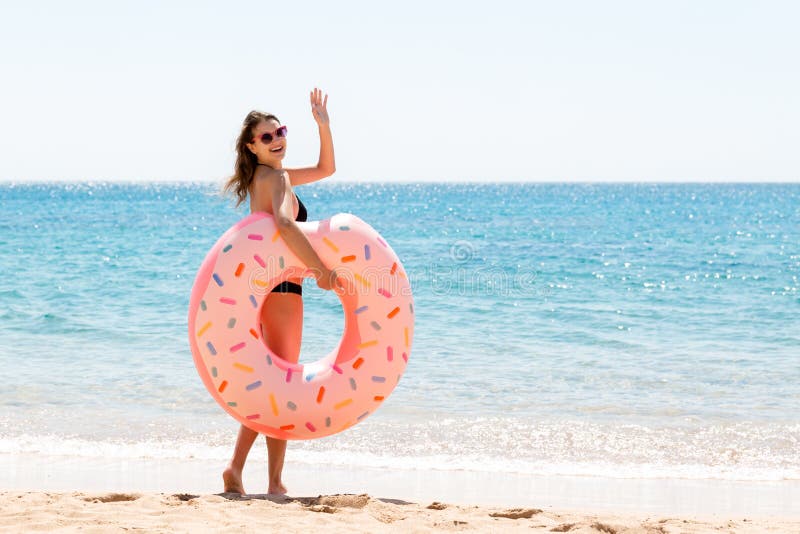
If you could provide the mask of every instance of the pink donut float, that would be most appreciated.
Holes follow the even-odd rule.
[[[285,244],[269,214],[258,212],[248,216],[226,231],[208,253],[199,270],[192,289],[188,317],[189,339],[196,367],[211,396],[235,419],[256,431],[279,439],[311,439],[337,433],[363,420],[376,410],[394,389],[406,367],[412,343],[414,310],[409,281],[395,253],[373,228],[354,215],[338,214],[324,221],[297,222],[325,264],[330,268],[336,268],[347,287],[338,292],[345,316],[343,335],[337,347],[326,356],[311,364],[291,364],[270,351],[263,340],[260,325],[260,309],[270,290],[290,277],[306,277],[312,274]]]

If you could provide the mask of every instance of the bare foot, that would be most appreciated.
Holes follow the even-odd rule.
[[[242,482],[242,477],[241,472],[230,466],[224,470],[222,477],[224,484],[224,493],[236,493],[244,495],[245,493]]]
[[[287,490],[280,480],[276,482],[270,482],[269,488],[268,490],[268,494],[275,495],[285,495],[287,492]]]

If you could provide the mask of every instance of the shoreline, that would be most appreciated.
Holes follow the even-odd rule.
[[[635,479],[565,476],[537,476],[450,470],[407,470],[318,466],[288,463],[284,471],[285,482],[291,495],[364,494],[419,503],[446,502],[452,505],[535,508],[549,510],[590,510],[595,513],[675,515],[708,518],[763,518],[780,517],[800,520],[800,481],[792,480],[774,482],[680,479]],[[0,492],[47,492],[136,493],[218,494],[222,491],[221,474],[225,462],[192,459],[180,461],[136,458],[118,459],[44,456],[35,454],[0,454]],[[246,491],[259,496],[266,490],[266,455],[253,455],[245,468],[243,479]]]

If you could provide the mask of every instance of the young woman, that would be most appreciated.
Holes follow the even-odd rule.
[[[289,247],[313,273],[320,288],[328,290],[341,285],[336,272],[325,266],[295,221],[305,221],[307,216],[306,208],[293,191],[292,186],[313,182],[329,176],[335,172],[334,152],[327,108],[327,96],[316,88],[310,93],[311,111],[319,129],[320,141],[320,154],[316,167],[285,169],[282,164],[287,148],[287,130],[274,115],[253,111],[245,118],[236,146],[237,156],[234,175],[227,181],[224,190],[236,194],[238,207],[249,195],[251,212],[260,211],[272,214],[281,236]],[[291,279],[276,286],[265,301],[261,313],[262,336],[270,350],[289,362],[297,363],[300,352],[303,320],[302,279]],[[244,494],[242,471],[248,454],[257,436],[257,432],[241,425],[232,459],[223,473],[224,491]],[[268,494],[285,494],[287,490],[282,483],[281,477],[287,441],[267,437],[269,483]]]

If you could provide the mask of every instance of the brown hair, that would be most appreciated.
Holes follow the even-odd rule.
[[[236,143],[236,152],[235,173],[228,179],[223,188],[223,193],[234,193],[237,199],[236,206],[238,207],[247,197],[249,188],[252,183],[255,170],[258,163],[256,155],[249,150],[247,145],[253,141],[253,129],[260,121],[276,120],[280,125],[280,120],[274,115],[257,111],[251,111],[244,119],[241,131]]]

